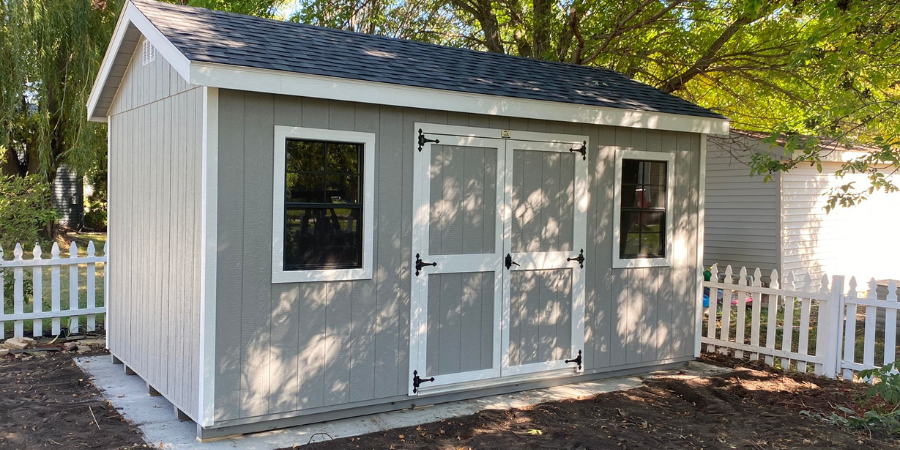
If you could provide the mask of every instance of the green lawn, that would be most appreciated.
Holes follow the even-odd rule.
[[[89,241],[93,241],[96,249],[95,256],[102,256],[106,237],[106,233],[83,233],[73,236],[79,248],[78,256],[87,256],[86,249]],[[41,302],[43,311],[48,311],[52,309],[52,278],[51,267],[47,266],[41,269],[42,279],[42,297]],[[64,310],[69,309],[70,301],[70,273],[69,266],[60,266],[60,308]],[[87,308],[87,264],[79,264],[78,269],[78,308]],[[104,306],[104,264],[98,262],[95,266],[95,287],[94,292],[96,307]],[[24,312],[34,312],[33,280],[32,268],[26,268],[24,272],[25,288]],[[5,276],[4,309],[7,314],[13,313],[13,289],[12,285],[13,277],[12,270],[8,270]],[[52,331],[52,319],[44,319],[42,327],[45,335]],[[27,320],[23,322],[27,335],[31,336],[33,328],[33,320]],[[42,246],[42,259],[49,259],[51,246]],[[97,328],[101,328],[105,320],[104,314],[97,315],[95,320]],[[81,331],[85,331],[86,317],[81,315],[79,320]],[[32,259],[32,249],[30,248],[24,252],[23,259]],[[68,248],[60,248],[60,256],[65,259],[69,253]],[[13,328],[13,322],[6,322],[5,330],[8,334]],[[61,327],[68,327],[70,321],[64,317],[61,321]],[[5,259],[9,261],[11,252],[7,252]]]

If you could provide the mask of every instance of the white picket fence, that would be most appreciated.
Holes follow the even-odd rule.
[[[78,246],[72,241],[68,257],[61,257],[59,247],[55,242],[52,246],[49,259],[42,259],[43,251],[39,245],[35,245],[31,259],[23,259],[23,250],[21,244],[17,244],[13,252],[13,260],[3,260],[4,252],[0,247],[0,276],[4,276],[11,271],[13,278],[12,311],[8,311],[6,294],[0,286],[0,340],[6,335],[6,322],[13,322],[13,333],[15,337],[23,337],[25,333],[25,322],[32,321],[32,335],[37,338],[43,334],[43,319],[51,319],[52,333],[55,337],[61,333],[61,319],[69,318],[68,329],[70,334],[80,332],[80,316],[86,316],[86,331],[94,331],[96,326],[96,315],[106,313],[108,256],[108,245],[104,246],[103,255],[96,256],[94,243],[90,241],[86,249],[87,256],[78,257]],[[102,264],[103,276],[103,306],[97,306],[96,282],[97,264]],[[68,271],[68,307],[63,310],[61,306],[61,271]],[[44,310],[44,271],[46,267],[50,267],[50,310]],[[83,309],[79,305],[80,269],[79,265],[85,265],[84,273],[86,305]],[[32,294],[31,301],[26,303],[25,286],[25,278],[26,272],[31,274]],[[26,312],[26,306],[30,303],[30,311]]]
[[[781,279],[777,271],[771,271],[769,286],[763,287],[759,268],[749,278],[746,268],[741,268],[736,278],[731,266],[727,267],[721,282],[717,266],[713,266],[711,281],[704,282],[703,286],[709,289],[709,307],[706,319],[706,333],[700,338],[707,352],[733,352],[735,357],[743,359],[745,351],[751,360],[757,360],[762,355],[768,365],[773,366],[777,359],[784,370],[792,368],[805,373],[811,367],[814,373],[831,377],[842,375],[844,379],[852,380],[854,372],[878,367],[894,362],[896,354],[897,314],[899,308],[895,282],[889,282],[887,300],[878,300],[876,280],[869,281],[867,298],[858,298],[857,281],[851,277],[848,291],[844,292],[844,276],[822,277],[819,289],[812,289],[812,279],[808,274],[798,278],[788,275]],[[862,360],[858,361],[857,323],[859,307],[865,307],[865,321],[862,343]],[[884,331],[876,334],[878,313],[884,316]],[[880,343],[884,349],[876,361],[876,348]],[[732,319],[736,323],[732,337]],[[721,292],[721,305],[717,300]]]

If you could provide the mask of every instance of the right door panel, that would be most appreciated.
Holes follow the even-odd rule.
[[[565,361],[576,358],[583,345],[584,287],[583,273],[587,198],[587,163],[580,152],[573,152],[571,144],[519,141],[507,141],[507,168],[505,188],[505,247],[508,251],[504,283],[502,359],[503,376],[572,368],[576,365]]]

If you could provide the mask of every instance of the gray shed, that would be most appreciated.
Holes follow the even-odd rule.
[[[89,99],[88,118],[109,123],[110,352],[176,406],[178,415],[196,421],[200,439],[242,433],[674,366],[693,359],[700,346],[695,338],[702,241],[705,134],[729,132],[726,118],[610,71],[451,48],[140,0],[126,4]]]

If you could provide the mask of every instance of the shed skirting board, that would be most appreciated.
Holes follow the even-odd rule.
[[[666,370],[686,365],[694,357],[681,357],[647,363],[640,363],[587,371],[576,377],[566,377],[509,384],[481,389],[418,397],[400,396],[357,403],[314,409],[303,412],[267,415],[235,420],[217,421],[215,427],[197,427],[197,436],[201,441],[220,438],[228,436],[266,431],[367,415],[489,396],[591,381],[659,370]]]
[[[121,357],[112,351],[110,351],[110,364],[123,365],[123,370],[125,370],[126,374],[140,377],[147,385],[149,387],[157,391],[156,387],[148,382],[148,378],[141,369],[137,369],[132,366],[127,359]],[[178,409],[183,414],[196,423],[199,416],[190,413],[189,405],[177,401],[170,395],[160,392],[157,393]]]

